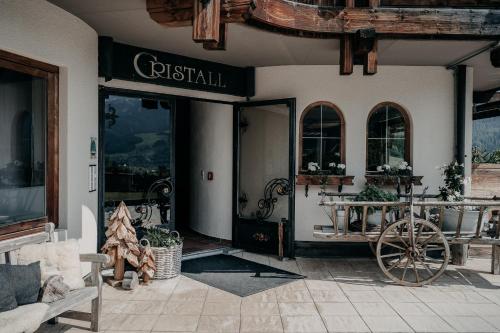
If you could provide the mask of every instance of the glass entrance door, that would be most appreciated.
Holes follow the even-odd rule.
[[[134,94],[104,93],[104,100],[101,106],[104,112],[101,116],[101,120],[103,172],[103,190],[102,194],[104,229],[111,213],[120,202],[124,201],[128,207],[136,226],[162,225],[170,229],[174,229],[173,212],[174,193],[173,164],[173,116],[173,100],[151,96],[143,96]]]
[[[276,254],[282,256],[293,256],[294,215],[295,135],[295,106],[294,99],[247,103],[237,104],[235,114],[235,181],[236,185],[235,214],[233,225],[233,238],[235,246],[251,251]]]

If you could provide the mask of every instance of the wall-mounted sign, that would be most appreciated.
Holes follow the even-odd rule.
[[[89,165],[88,184],[89,192],[93,192],[97,190],[97,165],[95,164],[91,164]]]
[[[96,159],[97,157],[97,138],[95,137],[91,137],[90,140],[90,158],[92,159]]]
[[[104,76],[107,81],[114,78],[189,89],[206,91],[239,96],[245,96],[252,97],[255,93],[255,71],[253,67],[244,68],[187,57],[113,42],[110,37],[99,37],[99,75]]]

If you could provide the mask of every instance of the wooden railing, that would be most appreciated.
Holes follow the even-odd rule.
[[[328,201],[322,200],[318,205],[331,207],[331,214],[330,218],[332,222],[333,234],[330,238],[346,241],[376,241],[379,235],[385,230],[387,222],[386,217],[386,213],[390,211],[395,211],[399,220],[403,217],[410,206],[410,202],[374,202],[370,201],[366,202],[358,201]],[[500,201],[484,200],[478,200],[474,201],[451,202],[435,201],[420,201],[412,203],[414,207],[420,207],[420,212],[416,213],[425,220],[427,209],[436,208],[439,210],[439,219],[436,223],[441,230],[443,226],[444,210],[448,207],[454,207],[458,208],[459,213],[456,230],[452,232],[445,233],[448,239],[462,239],[469,238],[479,239],[484,236],[481,232],[481,226],[483,222],[484,213],[487,207],[495,207],[500,209]],[[466,207],[477,207],[479,210],[475,232],[462,233],[462,226]],[[370,208],[374,209],[377,208],[381,209],[380,230],[374,231],[368,231],[368,213]],[[361,211],[361,232],[350,231],[351,217],[350,211],[353,209]],[[337,212],[340,208],[344,208],[345,213],[342,221],[338,222]],[[495,225],[496,233],[492,239],[499,239],[500,228],[495,220]],[[317,225],[315,228],[315,235],[319,235],[320,230]],[[339,226],[341,222],[343,227],[342,232],[339,232]]]

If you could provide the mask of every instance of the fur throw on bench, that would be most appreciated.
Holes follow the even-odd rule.
[[[12,310],[3,312],[0,313],[0,333],[31,333],[37,330],[46,313],[49,308],[49,305],[42,303],[36,303],[20,306]]]

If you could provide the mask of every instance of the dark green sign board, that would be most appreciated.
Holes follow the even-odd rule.
[[[117,79],[141,82],[160,85],[225,94],[247,97],[255,96],[255,69],[251,67],[237,67],[173,54],[154,50],[141,48],[114,42],[110,37],[99,37],[99,75],[104,76],[106,80]]]

